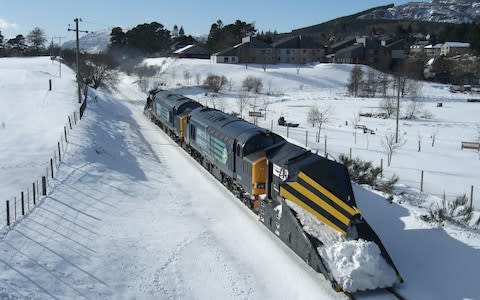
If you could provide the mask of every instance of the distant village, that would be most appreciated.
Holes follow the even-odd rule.
[[[388,38],[354,37],[346,39],[328,46],[321,45],[309,36],[296,35],[287,37],[270,44],[258,39],[253,36],[244,37],[240,43],[219,52],[213,53],[203,46],[197,45],[176,45],[173,54],[177,57],[210,59],[212,63],[239,64],[262,64],[265,68],[270,64],[285,63],[299,66],[315,62],[331,63],[360,64],[369,65],[382,71],[401,72],[420,79],[432,80],[445,83],[454,83],[464,85],[479,85],[477,70],[472,69],[479,67],[474,64],[466,62],[462,64],[462,60],[469,60],[473,55],[468,42],[450,41],[442,43],[430,44],[427,36],[411,45],[405,40],[392,40]],[[463,70],[456,70],[461,66]]]

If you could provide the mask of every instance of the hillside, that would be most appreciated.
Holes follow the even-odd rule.
[[[434,0],[430,2],[409,2],[403,5],[388,7],[380,7],[370,11],[361,14],[358,18],[363,19],[380,20],[378,19],[397,20],[405,20],[429,22],[452,23],[458,24],[465,23],[474,23],[480,18],[480,1],[476,0]]]
[[[409,33],[420,33],[433,35],[437,35],[446,29],[449,24],[474,23],[479,18],[480,12],[480,1],[476,0],[464,0],[460,1],[441,0],[429,2],[409,2],[400,6],[389,5],[377,7],[354,14],[338,18],[319,24],[292,30],[290,34],[294,35],[302,34],[313,35],[320,41],[325,43],[330,42],[340,41],[345,38],[360,35],[369,35],[374,34],[390,36],[398,36],[403,31],[409,30]]]

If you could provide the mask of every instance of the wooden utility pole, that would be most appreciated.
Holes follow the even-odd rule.
[[[81,103],[81,82],[79,58],[80,54],[79,39],[79,32],[89,33],[87,32],[89,31],[83,31],[79,30],[79,24],[78,24],[81,19],[77,18],[74,19],[75,25],[75,29],[68,28],[68,31],[75,31],[76,33],[76,72],[78,91],[78,103]]]
[[[396,130],[395,139],[395,143],[398,143],[399,139],[399,121],[400,103],[400,88],[401,78],[402,77],[398,76],[397,91],[397,102],[396,121]]]

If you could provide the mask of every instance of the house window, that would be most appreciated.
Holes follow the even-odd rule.
[[[224,57],[224,63],[228,63],[229,61],[228,57]]]

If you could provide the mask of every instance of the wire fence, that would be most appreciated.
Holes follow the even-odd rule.
[[[400,174],[400,183],[406,186],[411,192],[416,193],[419,197],[424,198],[428,195],[435,196],[440,199],[444,199],[448,201],[454,200],[463,195],[467,196],[470,201],[470,206],[475,207],[474,201],[480,204],[480,193],[474,185],[465,184],[465,188],[454,188],[447,186],[443,186],[440,190],[435,182],[438,180],[436,172],[422,170],[411,170],[409,174]],[[331,142],[323,132],[318,133],[318,128],[311,130],[297,127],[279,126],[274,126],[273,120],[271,120],[270,127],[270,131],[274,132],[288,138],[293,138],[300,145],[310,149],[320,155],[336,161],[340,154],[346,154],[350,159],[357,154],[352,152],[355,151],[350,147],[345,151],[338,151],[338,144],[330,147],[329,143]],[[381,168],[382,172],[381,176],[384,178],[389,178],[397,173],[393,169],[386,166],[386,160],[380,157],[372,162],[374,165]]]
[[[0,207],[0,233],[6,228],[10,227],[27,216],[36,206],[40,204],[47,195],[53,191],[54,186],[53,181],[68,149],[71,132],[83,116],[87,103],[86,98],[81,104],[78,111],[75,111],[68,117],[62,133],[60,139],[53,148],[52,156],[48,159],[46,164],[42,164],[46,168],[40,172],[44,173],[39,178],[32,178],[31,184],[23,189],[17,194],[5,200]]]

